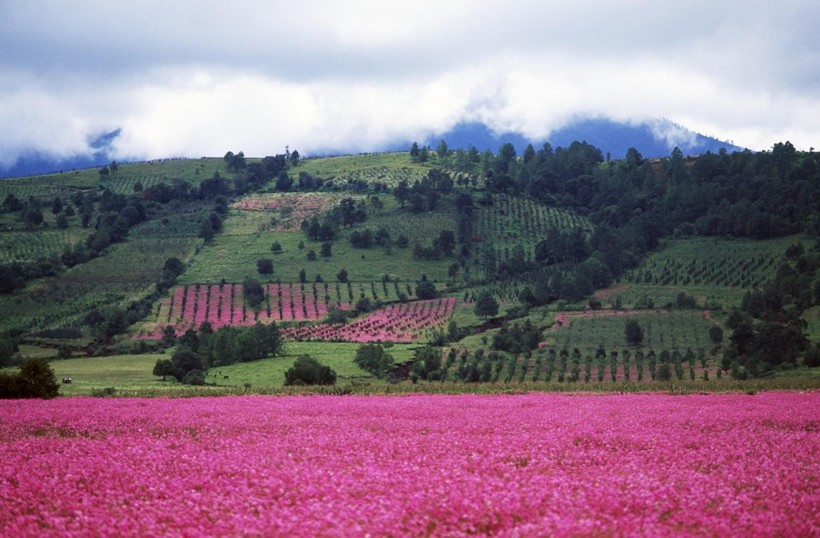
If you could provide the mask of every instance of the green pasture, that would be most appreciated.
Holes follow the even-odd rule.
[[[62,384],[60,392],[64,395],[89,395],[111,386],[120,394],[140,394],[178,392],[184,386],[169,378],[164,381],[152,374],[157,359],[170,359],[170,352],[166,354],[125,355],[101,357],[84,357],[61,360],[52,360],[50,364],[58,380],[68,377],[72,380],[70,384]],[[345,385],[355,381],[365,381],[379,384],[383,383],[357,367],[353,361],[359,344],[346,343],[292,342],[287,345],[286,355],[252,362],[216,367],[209,370],[206,382],[219,387],[207,387],[203,390],[212,390],[220,387],[237,388],[253,387],[258,388],[274,388],[284,386],[285,372],[299,355],[309,354],[338,373],[337,385]],[[397,344],[388,349],[396,362],[401,363],[412,358],[415,345]],[[43,356],[44,351],[31,347],[23,349],[27,356]]]

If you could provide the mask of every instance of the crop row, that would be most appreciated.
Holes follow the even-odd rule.
[[[482,239],[491,241],[498,244],[527,244],[532,246],[545,237],[550,228],[565,231],[581,227],[587,234],[592,232],[592,225],[587,219],[575,213],[543,205],[531,199],[499,194],[492,196],[492,205],[479,209],[478,232]]]
[[[609,349],[617,349],[625,344],[624,328],[627,320],[636,320],[643,331],[642,347],[646,348],[693,349],[711,349],[715,344],[709,339],[709,330],[713,323],[708,313],[694,310],[656,310],[636,311],[603,310],[597,311],[559,313],[552,327],[545,336],[545,343],[571,348],[576,347],[593,352],[599,346]]]
[[[513,355],[506,353],[470,353],[466,351],[451,350],[444,360],[441,373],[437,377],[441,380],[458,380],[467,382],[510,383],[538,382],[581,383],[594,383],[624,381],[643,382],[681,380],[708,380],[720,375],[719,370],[703,349],[679,351],[628,348],[624,349],[600,349],[545,346],[528,355]]]
[[[759,287],[774,276],[791,240],[749,241],[714,240],[686,240],[670,242],[665,249],[651,256],[639,267],[627,273],[624,278],[628,283],[668,286],[715,286],[741,288],[752,288]]]
[[[80,240],[80,236],[88,235],[88,231],[73,230],[45,230],[6,232],[0,233],[0,262],[19,261],[27,261],[39,258],[59,255]]]
[[[319,298],[316,287],[311,291],[297,284],[267,284],[266,289],[266,300],[257,312],[245,305],[243,288],[240,284],[208,285],[191,285],[173,288],[171,297],[162,300],[159,304],[154,322],[159,326],[174,325],[177,333],[181,334],[190,328],[198,328],[203,322],[208,321],[214,329],[229,325],[249,325],[259,321],[266,323],[272,321],[313,321],[321,319],[327,315],[328,303],[324,297]],[[345,308],[349,306],[345,303],[336,305]]]
[[[443,324],[453,313],[456,303],[456,297],[417,301],[392,304],[372,312],[365,316],[346,324],[326,324],[285,328],[285,334],[295,340],[345,341],[352,342],[386,342],[407,343],[415,341],[427,331]]]

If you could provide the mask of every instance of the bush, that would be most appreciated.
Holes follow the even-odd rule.
[[[300,385],[335,385],[337,373],[329,367],[321,364],[314,358],[308,355],[302,355],[297,358],[292,367],[285,372],[285,386]]]

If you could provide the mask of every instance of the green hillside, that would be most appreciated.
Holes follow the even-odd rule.
[[[785,165],[768,154],[706,156],[694,162],[678,160],[606,162],[587,144],[554,150],[546,147],[517,158],[507,151],[476,161],[430,152],[427,160],[401,153],[298,159],[294,153],[251,159],[229,153],[225,158],[179,159],[129,164],[0,182],[0,270],[0,328],[3,365],[15,365],[25,356],[71,356],[151,353],[170,356],[187,330],[209,321],[213,329],[252,327],[254,323],[276,326],[285,339],[332,363],[338,372],[359,371],[348,347],[344,359],[331,360],[333,342],[378,342],[417,346],[393,359],[412,362],[413,379],[489,382],[555,382],[545,368],[562,366],[568,380],[577,381],[594,381],[605,366],[594,355],[606,349],[608,379],[635,382],[634,354],[658,353],[671,363],[690,352],[698,355],[697,379],[753,375],[814,365],[818,296],[817,211],[810,201],[820,177],[807,163],[817,159],[813,154],[790,153]],[[755,179],[742,195],[715,168]],[[644,332],[640,342],[625,342],[624,324],[631,318]],[[259,385],[274,362],[258,362],[248,384]],[[786,350],[783,359],[759,354],[756,350]],[[731,335],[747,330],[749,344]],[[211,357],[209,383],[218,383]],[[271,380],[284,376],[281,359]],[[258,284],[261,295],[257,300],[247,293]],[[425,358],[439,355],[438,367]],[[487,298],[499,308],[481,306]]]

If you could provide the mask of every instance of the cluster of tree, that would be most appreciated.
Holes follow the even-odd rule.
[[[281,355],[285,350],[285,342],[276,323],[265,324],[259,323],[246,327],[227,326],[214,330],[208,321],[202,323],[198,330],[189,329],[180,337],[176,336],[173,327],[169,326],[164,330],[163,343],[168,346],[177,345],[177,349],[170,359],[158,359],[153,371],[154,375],[165,377],[172,376],[181,382],[193,384],[204,384],[205,374],[209,368],[233,364],[239,362],[248,362],[268,357]]]
[[[375,245],[381,246],[387,248],[392,244],[391,236],[388,230],[384,227],[380,227],[374,231],[367,228],[360,230],[355,230],[350,233],[349,238],[350,244],[355,248],[369,248]]]
[[[94,212],[95,202],[98,202],[97,219],[93,230],[84,242],[79,242],[72,246],[68,246],[60,256],[45,256],[29,261],[15,261],[0,265],[0,293],[9,293],[24,286],[33,279],[54,276],[64,270],[99,256],[111,244],[125,240],[130,228],[146,220],[146,210],[140,198],[136,196],[129,197],[103,189],[97,197],[91,193],[79,192],[72,196],[71,203],[65,203],[57,196],[52,203],[52,211],[66,219],[66,215],[74,215],[73,206],[79,207],[83,226],[89,228]],[[43,221],[39,201],[31,196],[27,204],[23,204],[13,194],[9,194],[4,201],[2,210],[11,212],[20,211],[24,220],[31,225],[40,225]],[[38,214],[39,218],[32,220],[32,214]]]
[[[433,299],[438,297],[439,293],[434,283],[427,278],[426,274],[422,274],[420,279],[417,283],[416,288],[416,295],[419,300],[426,300]]]
[[[285,373],[285,380],[284,385],[288,386],[301,385],[335,385],[337,376],[336,372],[328,366],[322,364],[317,360],[309,355],[301,355],[296,359],[291,367]]]
[[[542,330],[528,319],[520,323],[504,323],[498,331],[493,335],[492,344],[492,349],[497,350],[506,351],[517,355],[530,352],[538,347],[541,338]]]
[[[0,398],[52,398],[58,396],[59,388],[53,370],[45,359],[37,358],[26,358],[21,364],[17,373],[0,372]]]
[[[443,257],[450,257],[454,254],[455,246],[455,234],[450,230],[441,230],[438,236],[433,239],[431,246],[422,246],[419,242],[414,245],[413,258],[423,260],[437,260]]]
[[[32,228],[42,225],[45,221],[43,210],[48,204],[31,195],[26,202],[21,200],[13,193],[8,193],[0,207],[0,212],[11,213],[17,213],[19,221],[24,223],[27,227]],[[69,224],[68,218],[77,214],[75,207],[72,203],[64,202],[62,198],[58,196],[52,200],[50,211],[55,217],[55,221],[58,228],[67,228]],[[84,203],[84,194],[79,191],[73,197],[77,208],[82,208],[82,220],[84,228],[89,225],[93,211],[93,204],[90,208],[88,203]]]
[[[731,312],[727,320],[727,325],[732,331],[729,344],[725,349],[721,364],[724,370],[730,370],[734,377],[742,378],[766,375],[777,369],[796,367],[802,354],[806,364],[812,365],[816,357],[807,337],[807,325],[802,316],[807,309],[820,303],[820,254],[816,249],[807,253],[802,244],[795,244],[787,250],[787,259],[782,262],[775,276],[760,289],[746,292],[739,308]]]
[[[355,364],[364,370],[381,379],[387,377],[394,367],[394,360],[391,354],[387,352],[381,344],[373,343],[368,343],[358,346],[354,360]]]
[[[452,177],[447,173],[439,169],[435,168],[428,171],[427,175],[421,180],[415,181],[411,186],[407,180],[401,180],[393,190],[393,194],[403,209],[409,203],[410,210],[414,213],[420,213],[426,209],[430,211],[435,209],[441,196],[449,195],[453,191],[454,183]]]

